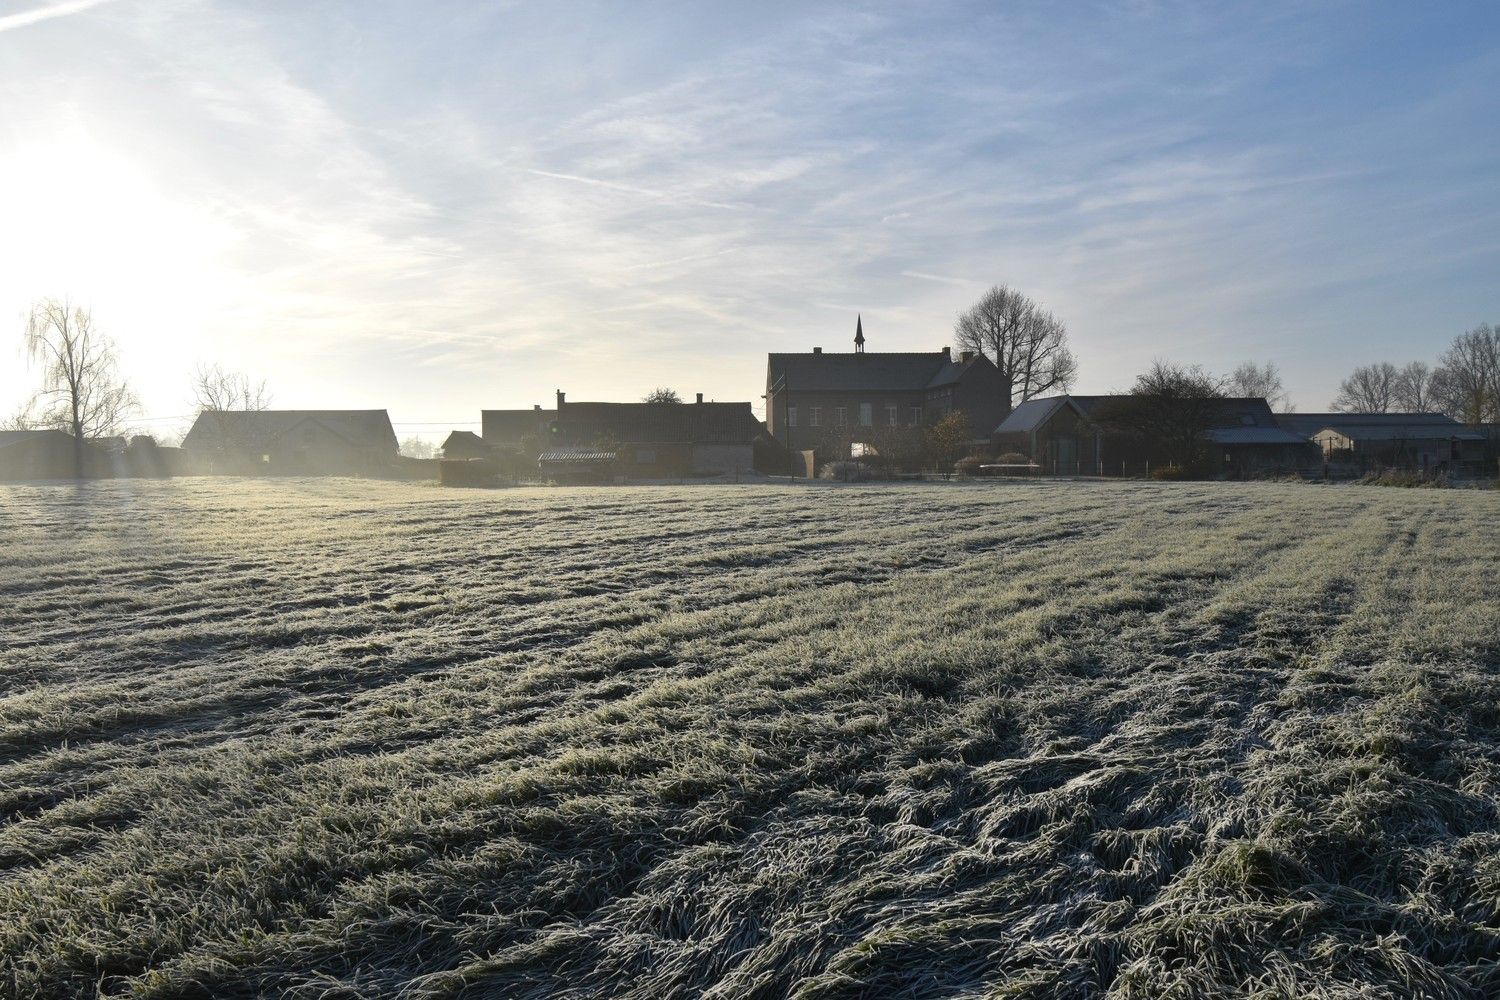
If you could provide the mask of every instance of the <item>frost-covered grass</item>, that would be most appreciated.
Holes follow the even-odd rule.
[[[381,482],[185,481],[0,488],[0,993],[6,996],[579,997],[1486,997],[1500,986],[1500,494],[1269,484],[1032,483],[835,488],[734,487],[466,492]]]

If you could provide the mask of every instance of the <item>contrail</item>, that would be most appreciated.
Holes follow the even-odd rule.
[[[0,32],[26,26],[50,19],[78,13],[100,5],[111,0],[69,0],[69,2],[58,3],[24,12],[0,17]]]

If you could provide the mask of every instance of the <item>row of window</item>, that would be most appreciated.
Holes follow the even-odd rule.
[[[869,403],[860,403],[858,409],[858,422],[860,426],[873,426],[874,420],[873,405]],[[813,427],[825,426],[823,422],[823,407],[813,406],[807,408],[808,426]],[[900,406],[895,405],[885,405],[885,425],[892,427],[900,426],[899,417]],[[842,427],[847,426],[847,406],[833,407],[833,426]],[[908,406],[908,426],[920,426],[922,417],[922,406]],[[789,405],[786,409],[786,422],[788,427],[797,427],[799,423],[799,407]]]

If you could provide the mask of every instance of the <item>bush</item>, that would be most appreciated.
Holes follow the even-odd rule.
[[[1188,470],[1181,466],[1173,465],[1159,467],[1152,470],[1151,475],[1152,480],[1169,481],[1182,481],[1190,478]]]
[[[1025,454],[1017,452],[1008,452],[1000,455],[992,461],[998,464],[1017,465],[1028,465],[1032,461]]]
[[[1419,472],[1408,470],[1387,470],[1376,472],[1369,472],[1356,481],[1358,485],[1370,485],[1403,488],[1451,488],[1445,472],[1430,476],[1425,476]]]
[[[980,454],[972,454],[959,459],[954,466],[954,471],[959,474],[972,476],[983,475],[980,465],[992,464],[994,460],[991,456]]]
[[[869,480],[872,476],[871,470],[865,463],[849,460],[840,460],[826,463],[819,471],[818,475],[820,479],[856,482]]]

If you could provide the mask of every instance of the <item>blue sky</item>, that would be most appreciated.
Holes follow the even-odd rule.
[[[1156,356],[1226,371],[1245,358],[1279,363],[1299,409],[1323,409],[1349,367],[1374,360],[1430,359],[1459,331],[1500,317],[1500,9],[1495,4],[1020,4],[232,3],[219,0],[25,0],[0,4],[0,313],[16,334],[27,302],[51,293],[91,304],[159,427],[188,412],[187,375],[198,361],[218,361],[268,378],[279,406],[389,406],[403,433],[477,420],[478,409],[548,402],[557,387],[576,398],[633,399],[656,385],[759,403],[767,350],[844,349],[862,312],[871,350],[933,350],[950,341],[954,316],[996,281],[1024,288],[1068,321],[1085,392],[1123,387]],[[9,410],[29,378],[0,328],[0,409]]]

